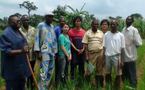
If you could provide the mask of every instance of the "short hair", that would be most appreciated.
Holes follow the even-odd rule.
[[[59,22],[63,21],[62,20],[62,19],[66,20],[65,19],[62,15],[59,19]]]
[[[75,27],[75,23],[78,18],[82,23],[82,17],[80,16],[76,16],[76,18],[75,16],[73,20],[73,24]]]
[[[92,24],[97,21],[99,25],[99,20],[97,18],[93,18],[91,22],[91,24]]]
[[[61,29],[61,33],[64,31],[62,30],[65,25],[68,25],[69,27],[68,23],[67,23],[63,24],[63,25]],[[70,27],[69,28],[70,30]]]
[[[25,14],[21,16],[21,19],[25,18],[23,17],[28,17],[29,19],[29,16]]]
[[[132,22],[134,22],[134,18],[131,14],[131,16],[128,16],[126,19],[130,17],[131,17]]]
[[[19,17],[17,15],[13,14],[14,15],[10,15],[8,19],[8,20],[9,25],[13,17]]]
[[[100,24],[101,25],[105,22],[107,22],[108,27],[110,24],[109,20],[105,19],[103,19]]]
[[[111,24],[114,20],[116,22],[117,26],[119,25],[118,20],[115,18],[111,20],[110,23]]]

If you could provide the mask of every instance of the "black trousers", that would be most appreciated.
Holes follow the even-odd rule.
[[[132,62],[125,62],[123,68],[123,82],[125,80],[129,81],[129,83],[131,86],[132,87],[136,88],[137,84],[137,80],[136,69],[136,62],[134,61],[130,61]]]
[[[71,79],[77,78],[75,76],[75,74],[77,66],[78,64],[78,68],[79,74],[82,78],[84,75],[84,68],[85,54],[83,53],[78,55],[78,54],[79,53],[76,52],[72,53],[71,67]]]
[[[6,80],[6,90],[25,90],[25,84],[26,80],[24,79],[17,79],[15,80]]]

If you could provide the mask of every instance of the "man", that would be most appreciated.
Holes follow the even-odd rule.
[[[45,21],[41,23],[40,22],[37,28],[38,29],[37,32],[35,42],[34,49],[37,53],[39,57],[39,59],[42,55],[42,60],[40,66],[40,77],[39,88],[43,90],[47,89],[53,72],[54,62],[54,57],[57,52],[57,43],[56,36],[54,30],[54,28],[52,24],[53,18],[53,14],[51,13],[49,13],[45,15]]]
[[[58,25],[54,28],[57,40],[58,43],[58,39],[62,31],[62,28],[65,23],[65,21],[64,17],[60,17],[59,24],[60,25]],[[57,85],[59,78],[58,71],[59,73],[59,67],[60,69],[58,62],[58,54],[57,52],[55,59],[55,77],[56,85]],[[58,47],[59,47],[59,46],[58,45]]]
[[[59,21],[59,25],[54,28],[56,36],[57,40],[62,31],[62,28],[65,23],[65,18],[64,17],[60,17]]]
[[[20,31],[26,39],[29,47],[29,57],[31,58],[29,58],[32,69],[34,70],[35,60],[34,52],[33,48],[34,44],[35,34],[36,31],[35,28],[29,25],[29,19],[28,15],[24,15],[21,17],[21,21],[22,25],[20,29]],[[34,89],[33,79],[32,76],[30,76],[27,81],[27,85],[29,89],[30,88],[32,90]]]
[[[124,79],[129,81],[130,87],[135,88],[137,87],[137,82],[136,69],[136,65],[137,53],[137,49],[136,51],[137,47],[138,47],[142,45],[142,40],[137,29],[134,27],[132,25],[134,21],[133,17],[129,16],[126,18],[126,27],[124,27],[122,33],[124,34],[125,38],[125,43],[126,41],[125,47],[126,45],[125,50],[125,56],[124,60],[123,75]]]
[[[82,42],[85,46],[86,54],[86,59],[97,68],[94,69],[96,69],[96,73],[95,73],[96,75],[97,87],[101,86],[102,88],[103,86],[103,81],[104,77],[103,73],[104,75],[103,68],[104,62],[102,57],[103,55],[103,35],[104,35],[102,31],[98,30],[99,23],[98,20],[94,19],[91,24],[92,29],[88,30],[85,34],[83,38]],[[90,77],[90,74],[89,75]]]
[[[124,52],[125,44],[124,35],[117,30],[118,23],[117,20],[113,19],[111,22],[111,31],[106,32],[104,36],[104,41],[103,39],[104,43],[103,44],[105,53],[105,57],[106,71],[106,82],[107,86],[110,85],[111,85],[112,77],[111,79],[112,68],[114,65],[114,69],[115,71],[116,77],[114,85],[114,87],[115,85],[114,90],[119,90],[121,85],[121,78],[122,72],[121,65],[122,61],[120,60],[123,58],[121,58]]]
[[[11,15],[10,17],[9,15],[8,22],[9,26],[6,28],[0,38],[0,48],[1,52],[2,68],[2,75],[6,82],[6,90],[25,90],[25,86],[26,78],[30,76],[31,75],[30,70],[28,66],[26,54],[28,53],[28,48],[26,40],[20,32],[19,30],[20,26],[20,19],[15,15]]]

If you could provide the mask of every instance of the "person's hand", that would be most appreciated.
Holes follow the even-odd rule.
[[[24,53],[28,53],[29,52],[29,48],[28,45],[25,45],[22,49],[23,54]]]
[[[78,49],[75,50],[79,53],[81,51]]]
[[[84,51],[84,49],[80,49],[78,54],[82,54]]]
[[[71,54],[68,56],[67,57],[68,61],[71,61],[72,57]]]

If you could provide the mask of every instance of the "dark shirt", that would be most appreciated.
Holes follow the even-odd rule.
[[[1,52],[2,68],[2,76],[7,80],[11,80],[23,78],[29,77],[31,75],[28,66],[26,59],[27,59],[26,54],[24,53],[13,55],[9,55],[8,53],[12,50],[22,49],[26,43],[27,43],[25,38],[19,33],[15,31],[10,27],[7,27],[4,31],[2,35],[0,37],[0,48]]]

